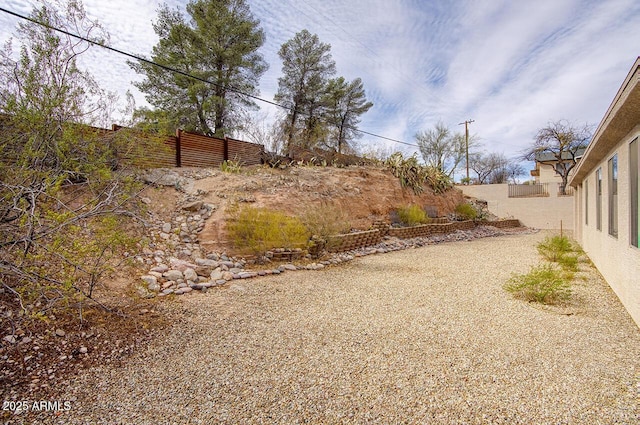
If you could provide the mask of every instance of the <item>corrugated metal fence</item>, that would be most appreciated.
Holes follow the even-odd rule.
[[[230,138],[218,138],[177,130],[175,136],[168,136],[163,138],[160,148],[145,152],[144,165],[150,167],[218,167],[224,160],[234,160],[239,162],[244,166],[262,164],[265,146]],[[114,124],[112,131],[116,132],[124,128]],[[158,137],[138,133],[136,137]]]

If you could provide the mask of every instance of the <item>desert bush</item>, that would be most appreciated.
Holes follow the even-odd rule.
[[[412,226],[429,223],[430,219],[427,215],[425,211],[420,206],[416,205],[408,205],[397,209],[398,218],[403,225],[408,226]]]
[[[460,218],[464,220],[474,220],[478,218],[478,214],[476,209],[472,205],[468,203],[459,203],[455,209],[456,215]]]
[[[566,270],[573,272],[578,271],[578,258],[582,251],[575,243],[565,236],[555,235],[557,236],[548,237],[538,244],[537,248],[539,253],[546,259],[549,261],[557,263]]]
[[[271,249],[278,248],[306,248],[311,234],[299,218],[288,216],[281,212],[267,209],[248,206],[230,208],[227,229],[235,247],[242,250],[246,250],[256,255],[260,255]]]
[[[427,166],[426,168],[425,166],[426,182],[430,188],[431,187],[436,194],[440,194],[445,192],[450,189],[453,185],[451,178],[439,169],[435,167],[431,167]]]
[[[111,109],[113,96],[100,88],[92,77],[78,68],[76,58],[91,46],[54,31],[51,27],[73,29],[84,28],[85,36],[98,41],[106,35],[97,23],[89,21],[80,2],[70,2],[64,11],[46,7],[33,10],[31,17],[51,26],[41,26],[32,22],[19,24],[20,59],[16,62],[9,42],[0,53],[0,84],[3,88],[0,98],[0,284],[0,300],[3,305],[20,312],[20,318],[45,318],[77,306],[82,319],[83,302],[93,298],[93,292],[103,277],[120,264],[124,251],[132,245],[125,226],[133,225],[140,210],[136,200],[140,185],[130,179],[132,165],[143,160],[149,146],[137,143],[135,132],[121,131],[110,133],[96,128],[105,117],[100,113]],[[20,326],[14,314],[11,328]]]
[[[330,236],[347,233],[350,231],[352,226],[348,216],[339,206],[333,203],[323,202],[319,205],[314,205],[305,210],[301,217],[302,222],[308,230],[310,234],[326,241]]]
[[[538,252],[547,260],[555,262],[561,257],[567,254],[574,252],[575,250],[573,243],[565,236],[555,235],[557,236],[547,237],[537,245]]]
[[[424,190],[423,186],[426,179],[426,169],[418,163],[418,160],[416,155],[406,158],[399,152],[395,152],[385,161],[385,165],[390,169],[393,175],[399,179],[402,187],[409,187],[417,194],[421,194]]]
[[[424,190],[425,183],[436,193],[442,193],[452,187],[451,179],[441,171],[434,167],[427,167],[418,163],[418,159],[416,154],[406,158],[399,152],[395,152],[384,161],[384,165],[390,169],[393,175],[399,179],[402,187],[408,187],[412,189],[415,194],[421,194]]]
[[[548,264],[544,265],[532,267],[530,271],[526,274],[513,276],[504,287],[505,290],[511,293],[517,298],[523,299],[529,301],[546,304],[554,304],[569,300],[572,292],[570,282],[573,276]]]
[[[222,172],[231,173],[240,173],[242,169],[242,165],[239,161],[231,160],[226,160],[221,163],[220,168]]]

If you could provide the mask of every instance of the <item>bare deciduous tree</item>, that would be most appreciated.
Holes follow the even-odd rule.
[[[530,161],[536,161],[540,163],[553,166],[555,173],[561,177],[562,181],[560,188],[560,193],[565,194],[569,174],[573,168],[577,165],[577,161],[586,148],[592,136],[592,130],[593,126],[589,124],[579,125],[573,124],[564,119],[559,121],[551,122],[545,127],[539,130],[534,139],[533,145],[523,153],[523,158]]]

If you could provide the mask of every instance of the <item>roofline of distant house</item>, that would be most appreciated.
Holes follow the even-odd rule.
[[[558,161],[557,156],[556,158],[556,153],[550,152],[537,152],[534,156],[534,160],[541,163],[548,162],[554,162]],[[568,160],[581,158],[584,154],[586,148],[579,148],[574,152],[570,152],[564,151],[561,156],[562,160]]]
[[[631,101],[636,101],[640,105],[640,57],[638,57],[618,91],[597,129],[581,160],[576,167],[573,175],[568,183],[575,188],[583,179],[621,139],[627,135],[640,121],[640,108],[634,108]]]

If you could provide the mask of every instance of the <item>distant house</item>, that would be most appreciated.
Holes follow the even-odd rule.
[[[568,183],[576,189],[574,209],[574,226],[576,238],[640,327],[640,222],[639,211],[640,187],[639,183],[640,129],[640,58],[638,58],[628,74],[595,132],[591,142]]]
[[[553,153],[547,152],[540,152],[535,154],[535,169],[531,170],[530,173],[536,184],[551,183],[562,183],[562,178],[555,170],[563,166]],[[572,154],[568,152],[564,152],[562,157],[563,161],[568,164],[572,158]],[[578,149],[575,154],[575,159],[579,160],[585,152],[585,149]],[[573,172],[573,169],[570,173],[570,176]]]

